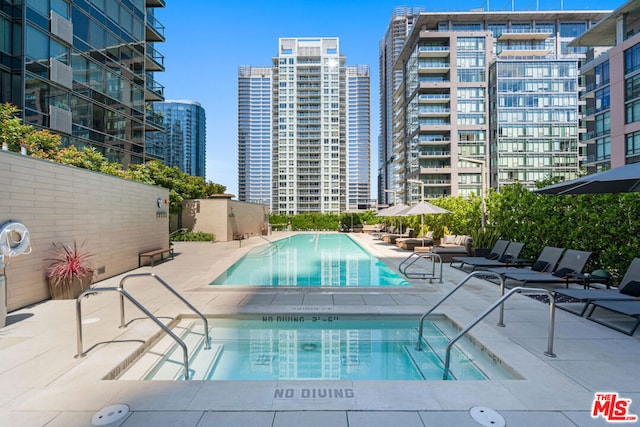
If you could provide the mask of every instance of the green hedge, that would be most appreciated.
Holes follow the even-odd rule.
[[[475,236],[476,242],[486,244],[499,238],[525,243],[522,256],[535,259],[546,245],[572,249],[590,251],[592,255],[584,271],[606,269],[619,281],[634,257],[640,257],[640,193],[577,195],[554,196],[533,193],[520,184],[503,186],[500,192],[490,191],[486,198],[487,214],[487,226],[485,232],[481,228],[481,198],[443,197],[429,202],[449,210],[453,214],[439,215],[424,215],[425,230],[433,230],[435,237],[440,238],[445,232]],[[420,230],[421,216],[389,218],[377,217],[374,211],[358,213],[330,214],[270,215],[270,221],[274,230],[283,229],[290,222],[293,230],[339,230],[341,225],[350,228],[352,219],[354,226],[362,224],[393,223]]]
[[[193,232],[189,231],[189,232],[183,231],[176,233],[171,236],[171,241],[179,241],[202,242],[210,242],[215,241],[215,236],[213,233],[197,232]]]

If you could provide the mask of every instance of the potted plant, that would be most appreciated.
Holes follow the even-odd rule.
[[[474,256],[485,256],[489,255],[493,246],[498,239],[498,234],[496,230],[489,228],[482,229],[480,228],[471,233],[472,243],[474,250]]]
[[[90,259],[94,254],[82,251],[83,244],[79,248],[74,240],[73,246],[60,243],[53,243],[54,249],[54,256],[45,260],[50,262],[47,268],[47,276],[49,288],[52,299],[74,299],[90,286],[96,275],[96,269],[90,261]]]

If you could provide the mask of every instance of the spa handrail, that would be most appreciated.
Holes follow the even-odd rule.
[[[514,287],[506,294],[500,298],[473,321],[469,324],[448,342],[445,351],[445,356],[443,380],[447,380],[449,375],[450,359],[450,355],[453,344],[495,309],[515,293],[525,290],[529,293],[540,294],[544,293],[548,295],[550,303],[549,326],[547,351],[543,353],[548,357],[557,357],[553,352],[554,329],[555,319],[555,300],[552,292],[546,289],[536,288]]]
[[[203,320],[206,340],[205,341],[205,349],[211,349],[208,322],[205,316],[199,311],[166,282],[154,273],[137,273],[133,274],[130,274],[122,278],[120,282],[120,288],[124,289],[124,284],[129,278],[150,276],[154,278],[175,296],[184,303],[198,316]],[[125,327],[124,300],[123,294],[120,294],[121,324],[121,328]]]
[[[189,371],[188,352],[186,344],[156,317],[134,298],[121,287],[108,287],[106,288],[91,288],[86,290],[79,295],[76,300],[76,319],[77,341],[77,353],[74,358],[86,357],[86,354],[83,350],[81,303],[84,297],[93,294],[112,291],[120,294],[121,298],[125,297],[152,320],[181,346],[183,353],[183,370],[185,379],[189,380]]]
[[[422,337],[425,318],[430,314],[446,300],[466,283],[470,279],[475,276],[495,276],[500,282],[502,296],[504,293],[504,279],[497,273],[486,271],[476,271],[471,273],[465,278],[453,289],[432,307],[428,311],[424,313],[420,319],[419,326],[417,343],[415,348],[418,352],[422,350]],[[502,321],[503,314],[501,310],[500,319],[498,326],[503,326]]]

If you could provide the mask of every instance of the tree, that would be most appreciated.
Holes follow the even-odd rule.
[[[158,161],[150,161],[143,165],[131,165],[127,172],[127,176],[140,182],[161,186],[170,190],[170,213],[176,214],[182,211],[182,201],[190,199],[208,198],[214,194],[223,194],[226,190],[225,186],[206,181],[201,177],[197,176],[193,176],[181,171],[177,166],[171,167],[167,166]]]
[[[10,151],[20,152],[23,145],[29,154],[34,157],[48,159],[57,151],[60,144],[60,137],[45,130],[37,130],[32,126],[23,124],[21,119],[18,117],[19,109],[11,104],[0,104],[0,142],[4,147],[5,143]]]

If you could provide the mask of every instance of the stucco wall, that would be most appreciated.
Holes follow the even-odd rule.
[[[250,236],[261,235],[268,223],[268,205],[236,201],[228,198],[215,198],[213,199],[200,199],[188,200],[183,203],[182,226],[192,231],[214,233],[217,241],[231,241],[237,233]]]
[[[7,258],[7,308],[12,310],[49,298],[45,272],[48,262],[44,260],[51,256],[52,242],[85,244],[84,248],[95,255],[92,259],[94,265],[100,269],[99,280],[131,270],[138,267],[138,253],[148,250],[168,247],[168,205],[157,206],[157,199],[169,199],[168,189],[142,184],[77,168],[36,159],[10,152],[0,151],[0,225],[10,220],[23,223],[29,230],[33,250],[31,254]]]

